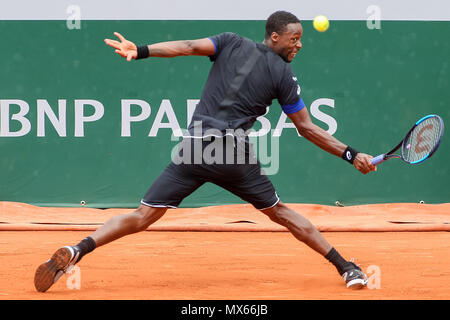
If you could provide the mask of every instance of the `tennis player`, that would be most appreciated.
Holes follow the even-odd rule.
[[[74,246],[65,246],[57,250],[50,259],[37,268],[34,281],[37,290],[44,292],[85,255],[97,248],[124,236],[145,230],[164,215],[167,209],[178,207],[182,200],[206,182],[217,184],[253,205],[273,221],[285,227],[298,239],[320,254],[335,266],[348,288],[359,289],[367,285],[367,277],[357,265],[343,258],[338,252],[307,219],[281,202],[271,181],[262,173],[260,163],[254,160],[246,133],[253,125],[257,117],[265,114],[268,107],[275,98],[302,136],[324,150],[351,163],[361,173],[366,174],[377,169],[371,163],[372,156],[362,153],[339,141],[324,130],[312,123],[306,106],[300,95],[300,87],[290,64],[302,47],[301,37],[304,31],[298,18],[289,12],[277,11],[267,19],[265,37],[261,44],[233,33],[228,32],[197,40],[174,41],[138,46],[124,38],[120,33],[114,33],[120,41],[105,39],[105,43],[114,48],[116,53],[129,61],[158,57],[171,57],[195,55],[208,57],[213,63],[202,94],[182,143],[178,156],[190,161],[172,161],[150,187],[136,211],[111,218],[94,232]],[[196,161],[195,157],[210,147],[215,143],[216,159],[225,161]],[[246,161],[236,162],[241,155]],[[218,146],[224,146],[220,155]]]

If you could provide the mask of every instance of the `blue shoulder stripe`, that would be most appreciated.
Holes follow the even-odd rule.
[[[301,98],[296,102],[296,103],[288,105],[281,106],[282,110],[287,114],[291,114],[299,111],[305,107],[305,104]]]
[[[207,38],[211,40],[213,44],[215,49],[215,54],[217,52],[217,48],[216,44],[212,38],[212,37]]]

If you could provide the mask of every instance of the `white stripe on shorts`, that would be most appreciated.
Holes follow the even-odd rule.
[[[268,207],[260,209],[257,210],[263,210],[271,208],[278,204],[278,203],[280,200],[280,199],[277,194],[276,192],[275,194],[277,198],[276,202],[272,205]]]
[[[178,208],[175,206],[167,205],[155,204],[151,204],[147,203],[142,200],[141,199],[141,204],[151,207],[162,208],[166,207],[171,208]]]

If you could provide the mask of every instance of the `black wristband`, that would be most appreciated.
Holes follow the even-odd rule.
[[[354,149],[349,146],[347,146],[347,147],[342,155],[342,159],[343,159],[347,161],[352,164],[353,164],[354,160],[359,152],[358,151]]]
[[[149,56],[149,49],[147,45],[142,45],[144,46],[137,46],[137,56],[136,60],[141,59],[148,58]]]

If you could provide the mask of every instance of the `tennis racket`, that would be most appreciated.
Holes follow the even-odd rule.
[[[444,130],[444,121],[437,115],[427,115],[416,122],[406,135],[404,139],[392,150],[385,154],[381,154],[371,160],[372,165],[377,165],[391,158],[400,158],[404,161],[410,164],[417,164],[431,157],[438,148],[442,138]],[[401,154],[394,154],[400,147],[401,149]]]

